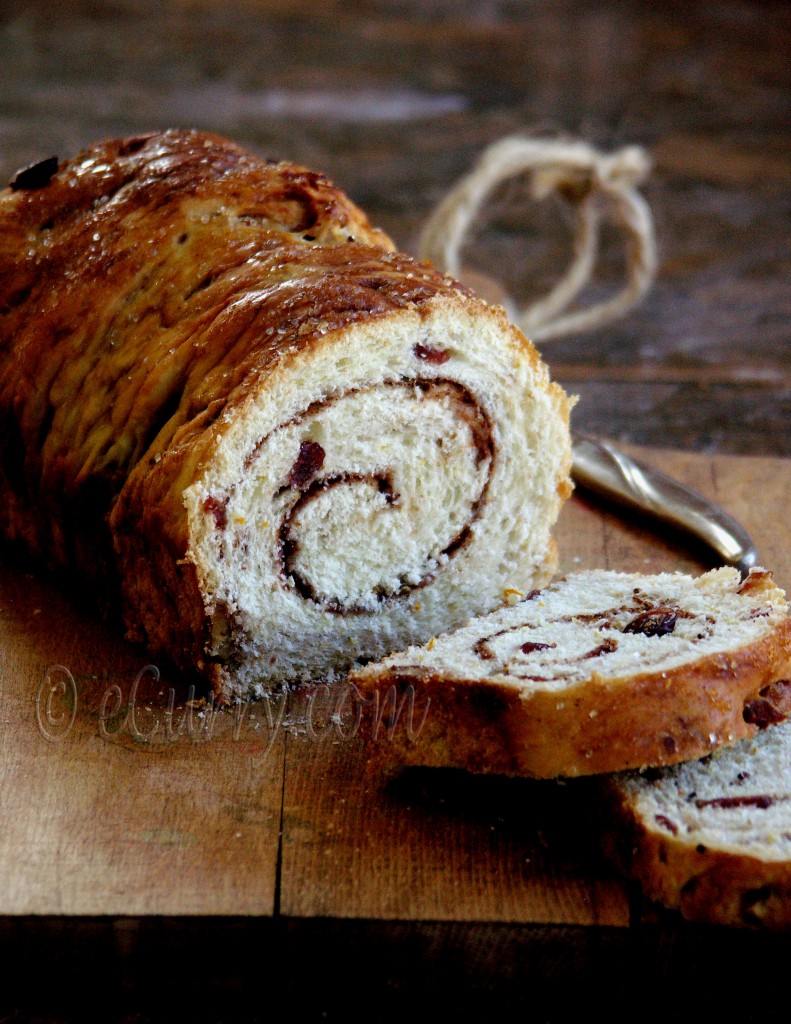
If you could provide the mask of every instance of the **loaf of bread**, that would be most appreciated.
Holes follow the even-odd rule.
[[[650,765],[665,765],[705,755],[717,747],[752,735],[768,720],[781,720],[791,708],[791,694],[776,681],[791,677],[791,620],[784,594],[765,570],[753,570],[743,582],[737,570],[722,567],[695,578],[680,573],[652,575],[624,574],[602,570],[575,574],[522,596],[514,605],[475,619],[452,633],[351,673],[350,681],[379,718],[389,721],[409,707],[421,728],[409,729],[405,717],[376,738],[384,755],[412,764],[458,767],[476,772],[545,777],[588,775]]]
[[[117,596],[129,635],[185,672],[209,680],[219,700],[252,696],[282,682],[329,677],[363,658],[380,657],[497,606],[511,579],[543,584],[556,564],[551,530],[570,485],[569,403],[530,344],[503,315],[445,276],[399,252],[347,197],[320,174],[291,164],[260,159],[218,136],[172,131],[97,144],[65,163],[50,159],[20,171],[0,196],[0,530],[72,580],[82,578],[98,596]]]
[[[607,780],[617,813],[607,834],[607,848],[624,869],[641,883],[647,897],[678,910],[689,920],[780,929],[791,929],[791,720],[775,725],[771,702],[761,717],[767,727],[756,736],[697,761],[644,773],[629,773]],[[773,686],[777,699],[781,690],[791,690],[791,678]]]

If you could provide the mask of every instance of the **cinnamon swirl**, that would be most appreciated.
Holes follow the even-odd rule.
[[[261,160],[222,138],[197,132],[173,131],[96,144],[65,164],[52,159],[18,173],[0,197],[0,526],[54,568],[77,572],[103,594],[118,593],[129,635],[186,671],[203,675],[221,700],[254,695],[280,682],[320,677],[426,639],[498,604],[509,581],[544,582],[555,561],[550,532],[569,485],[568,401],[528,342],[504,317],[453,280],[403,254],[323,175],[288,163]]]

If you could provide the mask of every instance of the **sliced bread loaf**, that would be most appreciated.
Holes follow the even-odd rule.
[[[679,911],[689,919],[735,925],[791,928],[791,720],[761,731],[754,737],[718,751],[701,760],[641,774],[627,773],[614,777],[609,786],[616,802],[618,827],[607,834],[607,847],[627,872],[640,881],[647,896]],[[791,679],[774,687],[791,689]]]
[[[349,680],[376,709],[403,707],[404,697],[413,696],[424,718],[418,734],[399,727],[386,731],[395,753],[404,763],[462,767],[476,772],[545,777],[582,775],[677,762],[703,756],[719,746],[753,735],[762,724],[782,719],[791,706],[784,688],[771,685],[791,675],[791,623],[785,596],[765,570],[753,570],[744,582],[734,569],[722,568],[695,578],[678,573],[649,576],[598,570],[569,576],[541,590],[518,596],[517,603],[481,617],[421,648],[414,648],[352,673]]]

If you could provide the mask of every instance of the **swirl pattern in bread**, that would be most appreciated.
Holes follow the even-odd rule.
[[[681,573],[629,574],[598,570],[576,573],[525,595],[517,604],[474,619],[446,636],[354,671],[349,678],[361,696],[379,710],[386,702],[400,708],[406,695],[416,694],[426,719],[416,739],[399,727],[381,749],[407,763],[465,768],[476,772],[545,777],[586,775],[690,760],[755,733],[761,725],[782,720],[791,709],[790,688],[774,685],[791,675],[791,617],[785,595],[765,569],[754,569],[743,582],[735,569],[723,567],[694,578]]]
[[[87,579],[100,594],[118,594],[129,634],[183,669],[209,678],[219,699],[249,696],[279,682],[332,675],[362,657],[378,657],[495,607],[513,578],[542,583],[555,562],[551,530],[569,486],[568,402],[529,343],[496,308],[488,306],[454,281],[405,255],[321,174],[287,163],[262,160],[221,138],[197,132],[173,131],[97,144],[66,163],[46,162],[18,174],[0,198],[0,527],[52,566]]]

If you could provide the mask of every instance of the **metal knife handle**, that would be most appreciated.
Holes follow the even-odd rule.
[[[615,502],[650,516],[694,536],[715,551],[722,563],[736,567],[744,576],[757,561],[757,553],[751,538],[740,523],[711,501],[662,472],[632,458],[608,443],[576,435],[573,444],[572,474],[577,485]]]

